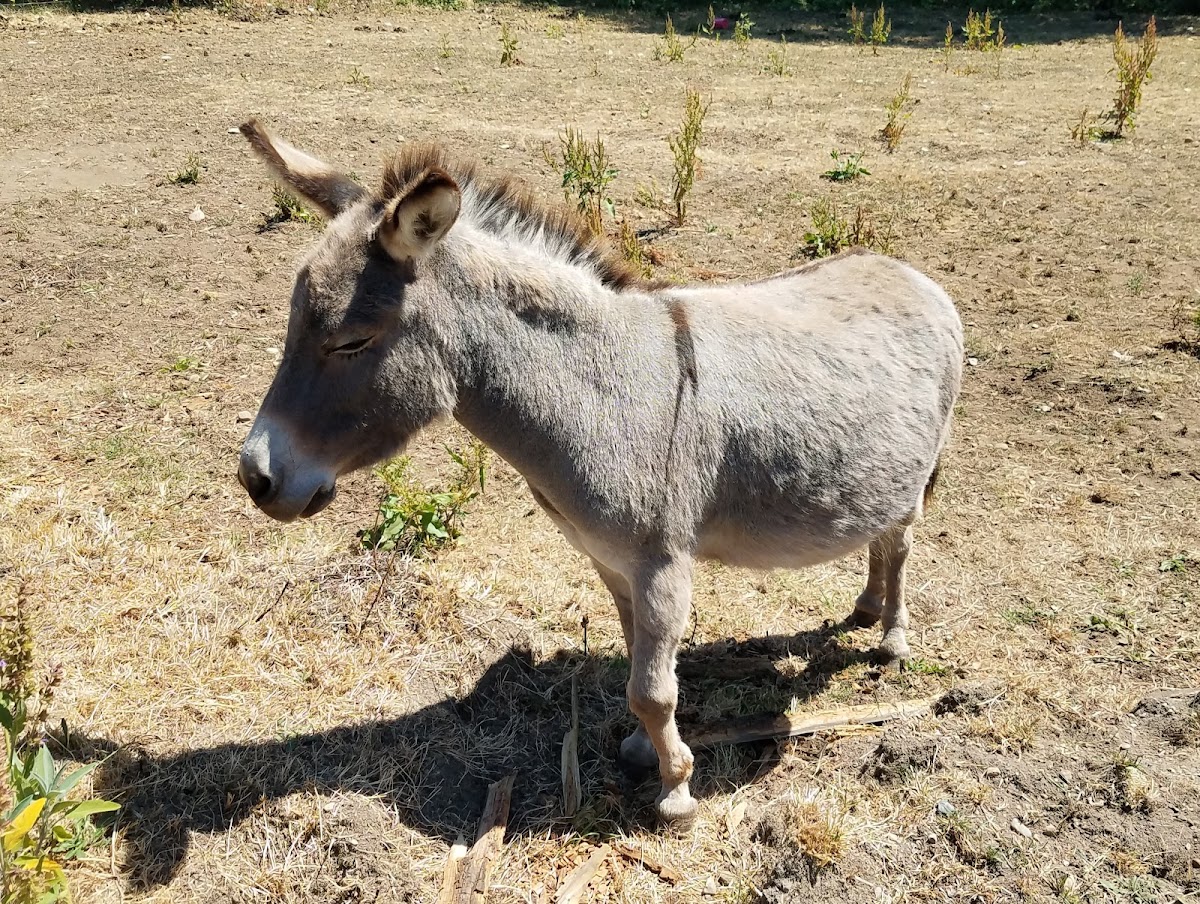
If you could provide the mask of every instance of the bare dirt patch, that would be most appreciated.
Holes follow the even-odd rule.
[[[1084,106],[1101,110],[1111,97],[1109,45],[1096,22],[1005,21],[1011,44],[1000,72],[945,69],[936,49],[944,23],[909,16],[877,58],[847,46],[835,28],[766,17],[747,48],[702,40],[677,64],[655,61],[647,23],[504,7],[491,10],[343,9],[332,15],[234,4],[246,22],[200,10],[78,15],[16,11],[0,27],[0,592],[26,579],[40,605],[40,655],[67,668],[58,703],[70,755],[87,762],[112,753],[95,780],[122,803],[112,855],[99,851],[73,875],[76,901],[431,901],[449,844],[473,832],[489,782],[517,773],[508,843],[493,880],[494,901],[538,901],[611,834],[678,870],[675,883],[625,858],[608,860],[591,887],[593,901],[1050,899],[1140,902],[1177,899],[1200,890],[1200,731],[1190,695],[1142,703],[1154,693],[1200,688],[1199,364],[1176,313],[1200,307],[1200,212],[1194,202],[1200,39],[1168,21],[1134,140],[1077,147],[1067,134]],[[617,772],[612,755],[627,729],[620,625],[600,583],[529,499],[518,476],[496,461],[457,546],[430,560],[404,562],[378,593],[386,567],[359,548],[355,531],[370,524],[381,485],[360,474],[321,519],[281,528],[254,511],[233,478],[237,449],[282,346],[293,260],[317,235],[305,222],[271,223],[271,182],[230,129],[252,114],[368,181],[397,141],[435,138],[527,178],[549,197],[560,185],[540,151],[567,124],[603,134],[614,165],[616,209],[644,234],[660,277],[684,280],[758,277],[798,261],[813,204],[828,197],[890,225],[896,251],[948,287],[968,324],[968,378],[937,504],[920,529],[911,567],[914,669],[880,674],[866,657],[874,636],[837,629],[864,580],[860,557],[804,572],[762,575],[706,567],[697,586],[695,630],[681,654],[684,732],[733,716],[953,694],[935,713],[901,727],[702,752],[696,759],[700,817],[690,832],[659,831],[651,823],[653,787]],[[638,201],[670,185],[668,145],[689,83],[713,98],[687,227]],[[558,767],[573,673],[581,678],[583,809],[573,821],[559,816]],[[894,154],[878,143],[886,105],[910,71],[918,105]],[[451,469],[438,440],[461,444],[461,432],[444,427],[414,448],[420,477],[443,482]],[[821,179],[832,149],[866,152],[871,175],[840,186]],[[816,870],[798,837],[817,847],[812,821],[840,832],[836,855]],[[500,22],[517,34],[523,66],[500,68]],[[791,76],[772,75],[768,53],[787,27]],[[760,829],[783,805],[805,807],[788,831]],[[170,181],[195,153],[201,165],[194,185]],[[1153,793],[1130,797],[1131,767]]]

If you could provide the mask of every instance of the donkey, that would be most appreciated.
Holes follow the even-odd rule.
[[[627,700],[639,726],[620,746],[621,761],[662,775],[656,811],[667,821],[689,818],[697,807],[688,789],[694,758],[677,730],[675,654],[688,620],[695,559],[753,568],[802,567],[835,559],[869,543],[869,577],[848,622],[862,628],[883,620],[879,657],[891,664],[908,658],[905,568],[916,522],[933,486],[962,377],[963,330],[952,301],[934,282],[906,264],[867,251],[852,252],[754,282],[684,288],[646,284],[587,231],[573,211],[543,204],[511,178],[490,177],[435,145],[406,146],[387,163],[380,188],[370,192],[326,164],[280,140],[252,119],[240,129],[275,174],[329,220],[324,236],[304,258],[295,281],[283,357],[241,451],[238,479],[259,509],[282,522],[315,515],[333,500],[338,476],[386,459],[429,423],[451,415],[522,474],[535,498],[572,544],[589,558],[615,600],[630,658]]]

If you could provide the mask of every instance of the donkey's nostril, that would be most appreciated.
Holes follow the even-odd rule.
[[[261,503],[268,498],[272,490],[273,485],[270,477],[254,468],[239,469],[239,479],[255,503]]]

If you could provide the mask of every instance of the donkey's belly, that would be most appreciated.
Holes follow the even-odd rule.
[[[797,569],[827,562],[844,556],[864,546],[877,536],[881,531],[858,532],[847,535],[819,537],[808,531],[795,531],[781,530],[763,532],[750,526],[725,523],[706,530],[699,538],[697,553],[698,558],[718,561],[729,566],[759,569],[784,568]]]

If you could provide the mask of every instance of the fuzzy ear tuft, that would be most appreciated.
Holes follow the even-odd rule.
[[[429,170],[419,178],[400,197],[389,203],[379,230],[379,240],[384,249],[397,261],[419,260],[429,255],[455,223],[461,207],[461,195],[459,187],[453,178],[443,170],[435,168]]]
[[[363,188],[325,163],[297,149],[268,132],[256,119],[250,119],[239,128],[254,150],[289,188],[317,209],[327,218],[333,218],[365,195]]]

